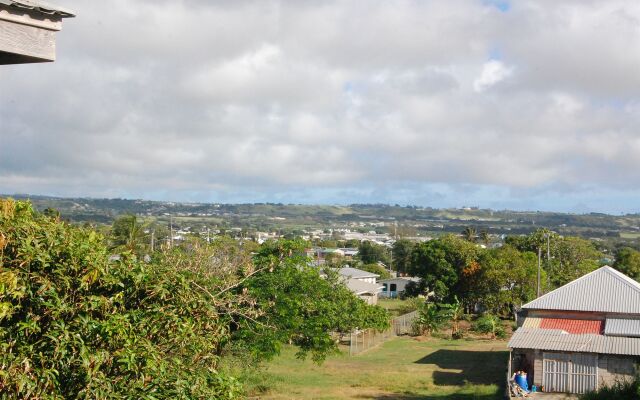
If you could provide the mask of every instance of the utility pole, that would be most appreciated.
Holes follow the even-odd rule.
[[[152,230],[151,233],[151,241],[150,245],[151,253],[155,252],[154,251],[154,236],[155,230]]]
[[[540,297],[540,293],[541,293],[540,289],[541,273],[541,247],[539,247],[538,250],[538,262],[537,281],[537,297]]]
[[[172,221],[172,217],[170,214],[170,248],[174,247],[173,246],[173,230]]]
[[[207,227],[207,243],[210,243],[210,229],[211,228]]]
[[[551,261],[550,260],[550,233],[548,233],[546,234],[547,240],[547,262]]]

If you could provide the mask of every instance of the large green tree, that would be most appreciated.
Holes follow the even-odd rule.
[[[518,307],[536,297],[537,285],[537,255],[531,252],[521,252],[511,246],[507,245],[498,249],[485,253],[481,259],[482,269],[478,283],[473,289],[477,294],[476,298],[493,312],[507,316]],[[546,272],[541,269],[541,288],[542,292],[546,291]]]
[[[561,286],[599,267],[599,261],[603,256],[592,241],[577,237],[563,237],[546,229],[540,229],[526,236],[511,236],[506,238],[506,243],[523,252],[541,253],[543,266],[547,272],[550,284],[554,287]],[[547,250],[551,257],[547,259]]]
[[[412,256],[411,256],[415,243],[409,240],[405,239],[401,239],[396,241],[393,245],[392,250],[392,265],[394,270],[402,274],[407,272],[411,269]]]
[[[368,305],[348,290],[338,275],[327,269],[325,278],[321,278],[316,268],[310,266],[303,252],[305,243],[298,241],[265,242],[253,260],[262,271],[254,275],[242,285],[242,289],[255,298],[260,309],[264,310],[263,314],[253,320],[245,320],[236,337],[258,357],[269,357],[278,353],[283,342],[297,345],[300,350],[298,355],[302,357],[309,353],[315,361],[322,361],[329,353],[337,351],[338,347],[333,333],[348,333],[355,329],[369,328],[384,329],[389,326],[389,317],[386,311],[380,307]]]
[[[448,258],[447,249],[440,240],[435,240],[418,244],[413,250],[411,268],[409,272],[413,275],[421,278],[419,285],[423,294],[433,294],[436,301],[441,301],[451,295],[450,289],[457,283],[458,279],[456,270]]]
[[[621,272],[636,280],[640,281],[640,252],[636,250],[629,247],[622,247],[617,249],[615,255],[615,261],[613,266]]]
[[[552,259],[547,267],[547,271],[552,285],[556,287],[566,284],[598,268],[600,260],[603,256],[601,252],[597,250],[593,242],[589,240],[577,237],[565,237],[558,242],[555,253],[552,253]]]
[[[456,295],[467,306],[471,300],[470,290],[474,285],[481,267],[478,262],[479,256],[485,250],[466,240],[453,235],[444,235],[446,236],[416,245],[412,252],[411,266],[409,270],[410,274],[423,278],[418,287],[423,293],[433,293],[437,302],[451,302]]]
[[[362,241],[358,249],[358,253],[357,258],[364,264],[371,264],[379,262],[382,262],[388,265],[389,261],[389,253],[386,247],[373,242],[366,240],[368,241]]]
[[[91,230],[72,226],[34,212],[29,203],[0,200],[0,365],[0,399],[164,399],[237,398],[240,389],[235,381],[218,370],[218,349],[228,336],[229,313],[221,311],[220,305],[233,303],[227,300],[231,294],[220,290],[233,282],[219,281],[167,263],[143,264],[127,256],[114,263],[108,260],[109,253],[102,237]],[[248,314],[252,307],[236,304],[243,313]]]

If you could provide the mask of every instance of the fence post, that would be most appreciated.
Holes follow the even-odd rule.
[[[369,332],[370,331],[366,330],[364,332],[364,343],[363,350],[364,350],[368,349],[370,341],[370,337]]]
[[[358,352],[358,347],[359,333],[357,330],[355,333],[355,345],[354,354],[357,354]]]
[[[349,350],[349,355],[352,356],[353,354],[352,347],[353,349],[353,336],[352,332],[350,332],[349,343],[350,343]]]

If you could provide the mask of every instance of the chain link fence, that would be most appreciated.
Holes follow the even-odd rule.
[[[374,329],[358,330],[349,334],[349,354],[352,356],[361,353],[386,341],[393,337],[411,333],[413,321],[417,317],[417,312],[416,311],[396,317],[391,320],[391,325],[387,330],[380,332]]]

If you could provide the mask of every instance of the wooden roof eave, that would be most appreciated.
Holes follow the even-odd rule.
[[[0,3],[0,20],[11,22],[28,26],[45,29],[53,31],[60,31],[62,28],[62,16],[55,14],[46,14],[32,10],[8,6],[4,5]]]
[[[62,29],[62,20],[66,15],[54,13],[44,13],[36,9],[23,8],[5,4],[0,0],[0,65],[48,62],[55,61],[55,55],[56,51],[55,40],[56,33]]]

